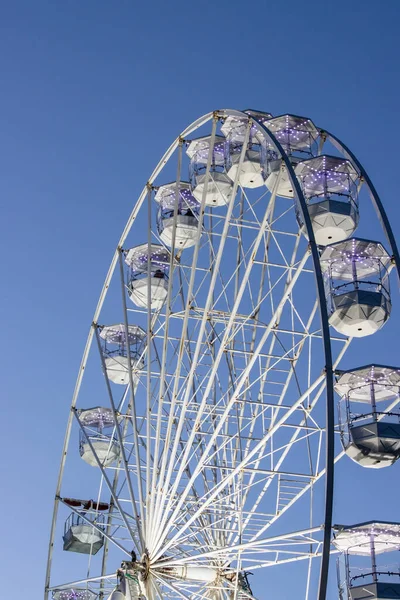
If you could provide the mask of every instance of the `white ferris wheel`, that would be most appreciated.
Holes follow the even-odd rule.
[[[400,266],[395,240],[377,192],[359,161],[343,143],[307,118],[254,111],[217,110],[195,121],[174,141],[153,172],[133,208],[114,255],[94,315],[72,399],[55,498],[44,599],[67,600],[245,600],[259,597],[325,599],[330,553],[339,551],[345,558],[336,597],[357,599],[361,580],[352,575],[349,554],[371,559],[370,586],[379,586],[389,575],[377,566],[376,554],[400,547],[400,525],[376,523],[332,527],[334,468],[339,460],[354,460],[363,468],[390,467],[400,455],[400,422],[397,410],[400,394],[400,369],[380,364],[369,337],[384,326],[391,313],[390,272]],[[343,372],[339,364],[353,339],[362,337],[370,347],[370,362]],[[374,239],[361,238],[364,208],[371,202],[378,214]],[[370,587],[368,598],[383,597],[378,587]]]

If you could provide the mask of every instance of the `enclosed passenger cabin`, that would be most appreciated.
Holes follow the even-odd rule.
[[[306,160],[297,164],[295,171],[305,197],[315,237],[316,243],[324,246],[344,240],[351,236],[357,227],[359,219],[358,200],[358,187],[360,179],[353,165],[347,160],[332,156],[323,155]],[[305,231],[301,210],[298,205],[296,212],[300,227]]]
[[[174,216],[176,209],[175,248],[182,249],[195,245],[199,235],[198,230],[200,207],[198,200],[193,196],[189,182],[173,182],[159,187],[155,195],[155,199],[159,204],[159,208],[157,218],[157,228],[161,239],[168,247],[172,247],[174,231]]]
[[[201,203],[205,192],[205,206],[223,206],[229,203],[232,194],[233,182],[227,174],[225,170],[225,138],[221,136],[215,136],[213,149],[211,149],[212,135],[194,139],[188,145],[186,152],[190,159],[189,173],[192,192],[194,197]],[[208,182],[205,190],[207,165],[209,160],[210,152],[212,152]]]
[[[120,584],[117,589],[116,589],[109,595],[107,600],[131,600],[120,588]],[[138,600],[135,597],[134,600]]]
[[[243,160],[238,178],[239,183],[242,187],[251,188],[256,188],[264,185],[264,166],[266,159],[267,143],[264,135],[260,132],[255,124],[250,125],[248,138],[247,139],[247,132],[249,125],[249,119],[245,117],[228,116],[220,129],[226,138],[225,155],[225,165],[227,174],[232,181],[235,181],[244,142],[248,139]],[[263,113],[265,119],[267,120],[271,115]],[[249,115],[254,117],[256,113]]]
[[[97,593],[87,588],[69,587],[64,589],[59,588],[52,591],[52,600],[95,600],[99,597]]]
[[[391,307],[389,283],[389,272],[391,265],[391,258],[379,242],[354,238],[324,247],[320,258],[321,268],[324,273],[330,324],[339,332],[347,336],[361,337],[373,334],[383,326],[390,316]]]
[[[71,513],[65,523],[63,541],[63,547],[64,551],[69,551],[78,553],[95,555],[101,548],[104,542],[104,537],[102,533],[104,530],[104,516],[93,511],[84,511],[79,514],[75,513]],[[95,528],[91,523],[96,524]]]
[[[150,303],[150,309],[157,310],[161,309],[167,297],[168,283],[168,275],[170,260],[170,254],[163,246],[155,244],[143,244],[130,249],[126,252],[125,261],[130,270],[128,277],[128,294],[133,303],[138,307],[147,308]]]
[[[128,338],[126,335],[125,324],[116,324],[114,325],[104,326],[100,328],[100,336],[103,341],[102,349],[107,376],[113,383],[125,385],[130,383],[129,370],[129,362],[130,364],[134,384],[138,383],[140,373],[144,367],[144,362],[143,357],[146,345],[146,334],[141,327],[133,325],[128,325]]]
[[[398,559],[398,551],[400,547],[400,523],[368,522],[351,526],[335,525],[333,544],[341,554],[337,564],[339,594],[340,600],[398,600],[400,596],[400,565]]]
[[[117,460],[120,454],[120,449],[118,441],[115,434],[115,429],[118,425],[115,420],[113,412],[110,408],[98,407],[88,409],[80,409],[78,413],[80,424],[84,427],[80,431],[79,451],[82,458],[87,464],[98,467],[98,460],[105,468]]]
[[[288,114],[269,119],[266,126],[276,138],[288,156],[294,168],[301,161],[314,156],[317,152],[317,141],[319,132],[311,120],[307,118]],[[272,193],[275,189],[275,186],[278,185],[276,192],[278,196],[286,198],[294,198],[294,192],[293,185],[286,167],[281,158],[268,141],[269,146],[267,149],[266,158],[265,173],[266,179],[265,184]],[[277,181],[280,173],[279,184]]]
[[[334,388],[341,398],[339,405],[340,428],[342,444],[347,454],[350,458],[364,467],[379,468],[392,465],[400,456],[400,413],[392,410],[392,406],[397,403],[400,396],[400,369],[386,366],[374,365],[368,365],[349,371],[337,372],[337,380]]]
[[[127,598],[125,594],[118,588],[115,590],[109,595],[107,600],[127,600]]]

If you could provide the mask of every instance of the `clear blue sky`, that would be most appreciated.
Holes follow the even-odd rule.
[[[288,112],[307,116],[347,141],[365,165],[380,193],[396,233],[400,233],[398,142],[400,135],[398,113],[400,84],[398,80],[400,3],[396,0],[254,1],[221,0],[217,2],[106,0],[18,0],[2,3],[0,17],[0,149],[1,247],[3,290],[1,298],[2,331],[3,405],[1,466],[3,514],[1,536],[4,597],[41,597],[54,490],[69,403],[87,331],[111,255],[133,203],[156,162],[178,132],[200,115],[215,108],[258,108],[277,114]],[[387,503],[389,508],[381,518],[396,519],[396,504],[377,493],[384,475],[358,472],[360,484],[372,488],[369,508]],[[399,318],[393,320],[378,343],[380,362],[400,362],[397,343]],[[336,508],[342,521],[346,519],[346,481],[339,481],[339,492]],[[394,466],[392,474],[398,481],[400,466]],[[356,519],[355,507],[348,519]],[[400,485],[393,483],[398,498]]]

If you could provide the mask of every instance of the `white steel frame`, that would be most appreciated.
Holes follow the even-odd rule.
[[[239,111],[223,110],[207,114],[183,131],[164,155],[140,194],[117,246],[93,318],[74,391],[57,484],[46,577],[45,600],[54,589],[86,585],[103,597],[116,586],[116,573],[107,572],[111,553],[118,551],[121,561],[130,557],[132,548],[144,566],[146,595],[149,599],[166,597],[219,599],[253,596],[238,585],[238,573],[305,561],[304,584],[300,594],[307,600],[311,593],[316,558],[320,572],[319,599],[325,598],[330,545],[333,487],[333,466],[345,453],[339,450],[334,456],[333,373],[352,340],[330,332],[318,252],[304,198],[288,157],[266,125]],[[230,204],[213,211],[205,205],[208,181],[212,178],[210,151],[200,212],[197,242],[191,251],[175,249],[176,213],[174,219],[167,299],[163,310],[139,309],[127,300],[124,259],[125,243],[140,213],[146,214],[147,233],[139,243],[160,243],[152,216],[154,187],[165,166],[176,156],[177,186],[182,178],[184,143],[210,122],[212,148],[220,120],[230,115],[248,120],[247,139],[253,126],[274,145],[289,173],[310,241],[298,231],[292,202],[277,197],[278,178],[274,191],[241,189],[237,174]],[[98,331],[103,305],[113,280],[117,280],[123,305],[115,311],[126,330],[138,320],[147,332],[146,366],[137,389],[132,374],[120,402],[106,375],[106,397],[115,417],[122,413],[122,424],[113,431],[121,450],[119,463],[105,468],[79,419],[76,407],[90,352],[98,347],[103,374],[107,374]],[[103,554],[98,574],[92,576],[90,556],[87,576],[74,582],[53,584],[51,573],[59,507],[64,505],[62,483],[74,420],[80,427],[98,463],[100,482],[98,497],[106,492],[111,496],[104,536]],[[351,161],[368,187],[399,266],[397,247],[378,196],[358,161],[340,141],[320,129],[320,153],[325,139],[330,139]],[[204,567],[217,573],[213,581],[191,580],[181,569]],[[241,152],[238,173],[245,156],[246,142]]]

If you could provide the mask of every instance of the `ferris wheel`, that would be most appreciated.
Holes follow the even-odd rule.
[[[332,527],[334,467],[339,460],[355,460],[363,469],[391,466],[400,456],[400,420],[396,410],[400,397],[400,368],[380,364],[369,336],[384,327],[391,313],[390,278],[400,262],[393,234],[377,192],[358,160],[340,140],[305,117],[220,109],[197,120],[178,136],[156,167],[133,208],[114,255],[94,315],[72,399],[55,498],[46,577],[45,600],[137,600],[141,599],[240,600],[255,599],[268,585],[268,596],[325,599],[330,551],[346,555],[358,546],[375,560],[375,548],[400,547],[400,526],[379,523]],[[339,364],[354,338],[363,338],[370,347],[370,363],[342,371]],[[339,583],[340,598],[362,598],[354,592],[360,580],[351,579],[347,561]],[[378,213],[375,238],[363,237],[363,213],[370,202]],[[368,597],[380,597],[375,588]]]

